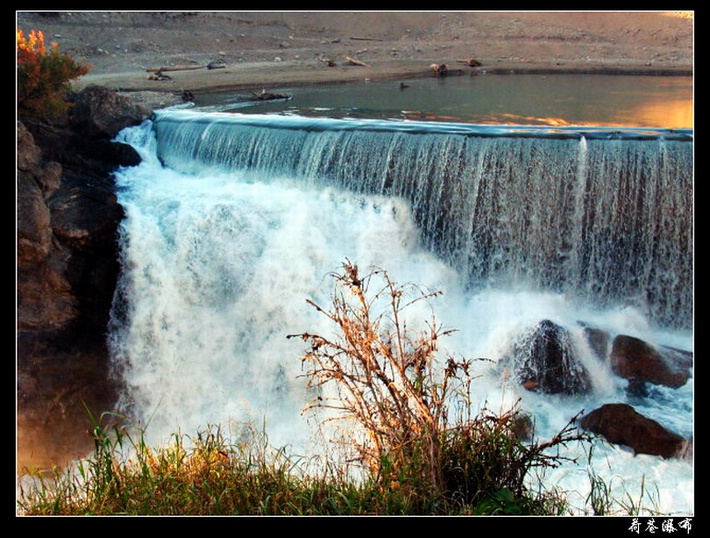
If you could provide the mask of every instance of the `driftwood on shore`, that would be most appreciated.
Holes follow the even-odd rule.
[[[448,68],[446,64],[439,64],[435,63],[430,65],[430,70],[438,77],[443,77],[447,75],[448,73]]]
[[[361,37],[356,36],[352,36],[348,39],[352,40],[365,41],[381,41],[379,42],[385,41],[385,40],[381,38]]]
[[[190,70],[203,69],[206,67],[202,65],[183,65],[181,66],[165,66],[159,67],[147,68],[146,71],[150,73],[161,73],[171,71],[179,71]]]
[[[329,67],[333,67],[337,66],[336,62],[333,60],[329,58],[319,57],[318,60],[325,63]]]
[[[146,70],[149,74],[149,80],[171,80],[171,77],[165,74],[165,72],[180,71],[204,69],[212,70],[213,69],[225,68],[226,64],[222,62],[211,62],[206,65],[189,65],[167,66],[147,68]]]
[[[254,92],[251,92],[252,96],[257,100],[261,101],[266,100],[275,100],[282,99],[291,100],[291,94],[281,93],[268,92],[262,88],[262,91],[258,93]]]
[[[473,58],[468,58],[470,59],[456,59],[457,63],[463,63],[469,66],[470,67],[478,67],[483,66],[481,62]]]
[[[165,74],[160,70],[154,72],[152,72],[148,75],[148,79],[151,80],[156,80],[161,81],[168,80],[172,80],[171,77]]]
[[[365,62],[356,59],[349,56],[345,56],[345,58],[349,63],[354,65],[366,67],[370,67],[370,65]]]

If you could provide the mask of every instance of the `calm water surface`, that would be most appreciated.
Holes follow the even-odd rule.
[[[199,96],[196,106],[238,111],[242,113],[276,113],[312,116],[448,121],[487,124],[575,126],[604,126],[678,128],[693,128],[693,77],[628,76],[616,75],[564,75],[469,75],[382,82],[345,84],[300,88],[265,88],[269,92],[290,94],[291,100],[266,101],[255,104],[245,103],[246,94],[223,94]]]

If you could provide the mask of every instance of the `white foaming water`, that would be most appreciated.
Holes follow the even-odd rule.
[[[305,332],[330,334],[333,328],[305,300],[328,307],[333,282],[328,274],[339,270],[346,259],[358,264],[363,273],[372,267],[384,268],[396,283],[412,282],[444,294],[431,303],[438,322],[456,330],[441,346],[456,356],[490,359],[476,363],[482,377],[474,381],[475,406],[504,410],[515,404],[535,415],[537,437],[544,440],[561,430],[576,414],[609,402],[626,401],[625,386],[585,350],[578,320],[614,334],[628,334],[657,343],[692,349],[692,335],[675,332],[658,334],[635,309],[593,310],[558,294],[496,290],[466,293],[455,272],[423,248],[408,203],[398,198],[349,193],[331,188],[301,187],[290,177],[272,178],[266,183],[240,172],[187,175],[162,167],[155,156],[149,126],[126,130],[121,136],[142,152],[144,163],[117,173],[120,202],[127,211],[122,227],[123,272],[112,340],[116,363],[127,386],[126,400],[144,426],[148,443],[166,442],[176,431],[192,434],[209,425],[222,424],[236,438],[245,422],[264,428],[273,447],[288,446],[301,455],[311,450],[312,426],[301,412],[309,400],[300,359],[305,350],[304,341],[286,336]],[[634,455],[625,447],[596,446],[588,463],[585,447],[574,445],[566,450],[578,460],[542,475],[543,484],[571,492],[570,500],[580,513],[587,513],[590,471],[606,480],[614,498],[631,498],[662,514],[694,514],[693,461]],[[547,318],[570,329],[578,343],[581,357],[593,377],[593,394],[573,397],[535,394],[511,384],[493,366],[519,329]],[[639,411],[688,437],[692,435],[692,380],[684,387],[635,406]],[[426,313],[412,311],[414,325]]]

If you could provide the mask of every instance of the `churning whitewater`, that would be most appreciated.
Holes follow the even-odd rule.
[[[474,381],[475,405],[506,408],[517,403],[534,414],[539,438],[557,434],[580,410],[590,411],[603,403],[629,401],[625,383],[591,357],[579,323],[692,351],[692,137],[677,131],[538,130],[421,123],[314,119],[165,110],[139,127],[125,129],[118,138],[139,150],[144,162],[116,173],[120,201],[126,212],[120,235],[122,272],[114,306],[110,339],[115,369],[126,388],[121,407],[144,426],[148,442],[161,443],[177,432],[191,433],[218,423],[236,438],[245,423],[265,428],[271,444],[305,454],[314,449],[312,424],[302,412],[309,399],[301,366],[304,342],[286,336],[305,332],[327,334],[334,329],[306,300],[328,307],[333,287],[330,275],[349,259],[362,269],[383,268],[396,283],[410,282],[444,293],[431,304],[437,320],[456,331],[441,344],[449,353],[487,360],[477,362],[481,377]],[[547,472],[542,481],[573,493],[582,512],[590,486],[590,469],[606,480],[618,497],[627,495],[666,514],[693,514],[693,461],[636,455],[624,447],[599,445],[589,461],[582,447],[567,448],[580,461]],[[594,386],[589,396],[531,394],[500,375],[494,365],[521,331],[545,318],[570,329]],[[656,388],[633,403],[637,410],[689,439],[693,433],[693,379],[679,389]],[[415,328],[428,313],[415,310],[409,323]]]

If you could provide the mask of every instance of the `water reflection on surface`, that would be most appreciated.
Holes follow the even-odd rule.
[[[693,127],[693,77],[630,76],[620,75],[565,75],[503,75],[453,76],[440,79],[431,78],[373,83],[344,84],[281,90],[293,97],[287,101],[264,101],[244,108],[245,95],[225,94],[200,97],[196,105],[232,109],[245,113],[275,113],[314,116],[457,122],[522,125],[655,127],[675,129]]]

